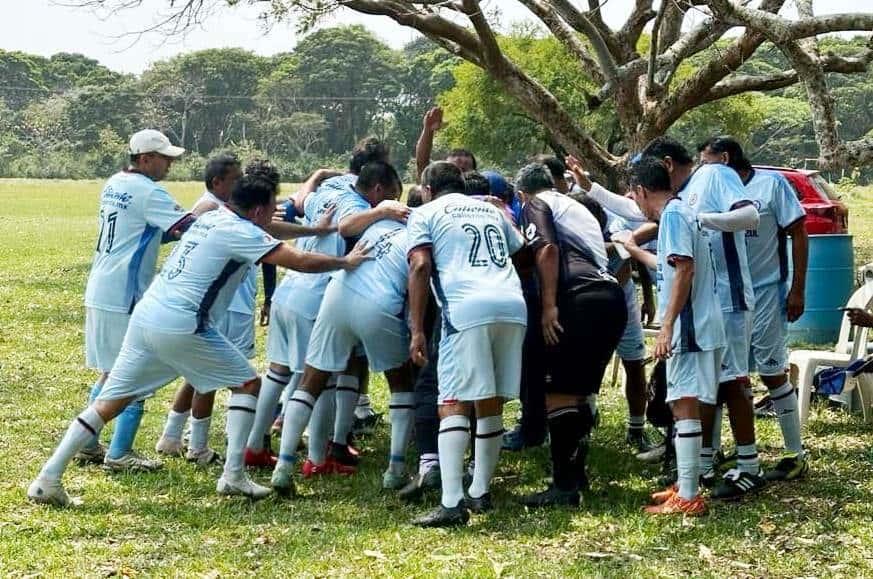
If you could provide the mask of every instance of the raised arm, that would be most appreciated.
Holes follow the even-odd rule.
[[[422,131],[416,144],[415,155],[417,172],[416,179],[416,183],[420,183],[421,175],[430,162],[433,146],[433,142],[435,134],[442,126],[443,112],[440,107],[433,107],[424,115]]]
[[[429,291],[428,285],[431,275],[433,265],[431,248],[427,246],[413,249],[408,256],[409,266],[408,291],[409,309],[409,325],[411,337],[410,346],[410,358],[416,365],[423,367],[427,362],[427,339],[424,328],[425,316],[427,307]]]

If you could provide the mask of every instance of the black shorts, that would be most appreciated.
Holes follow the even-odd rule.
[[[587,396],[599,392],[605,370],[625,329],[627,318],[627,310],[623,290],[617,283],[603,281],[594,283],[559,298],[559,320],[563,329],[557,347],[546,346],[546,393],[555,393]]]

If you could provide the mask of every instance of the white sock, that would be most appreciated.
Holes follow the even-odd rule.
[[[439,466],[439,455],[435,453],[427,453],[421,455],[419,461],[419,474],[423,475],[433,468]]]
[[[243,461],[246,441],[251,430],[258,404],[257,397],[251,394],[233,393],[229,399],[227,408],[226,427],[227,440],[226,457],[224,467],[224,477],[236,480],[244,476],[244,466]]]
[[[801,435],[800,420],[797,398],[794,387],[786,381],[783,385],[769,391],[770,397],[777,412],[779,424],[782,432],[786,450],[801,456],[804,454]]]
[[[627,421],[627,427],[629,432],[633,432],[638,433],[643,431],[645,426],[645,416],[635,416],[629,415]]]
[[[100,434],[104,424],[103,420],[93,407],[89,406],[72,421],[60,443],[43,467],[39,475],[41,479],[60,480],[69,462],[78,451]]]
[[[263,438],[274,419],[276,407],[283,390],[289,383],[291,376],[278,373],[269,369],[262,378],[260,391],[258,397],[257,408],[253,424],[246,445],[250,449],[257,451],[263,450]]]
[[[336,382],[337,375],[333,374],[329,380],[326,387],[319,396],[314,406],[308,429],[309,434],[308,441],[308,458],[313,464],[320,465],[326,463],[328,443],[335,423],[336,407]]]
[[[171,409],[168,414],[163,431],[163,437],[170,439],[181,441],[185,425],[190,415],[190,411],[180,412]]]
[[[760,471],[760,464],[755,443],[747,445],[737,445],[737,469],[742,472],[757,475]]]
[[[679,495],[682,499],[690,500],[697,496],[698,492],[699,462],[702,438],[701,421],[693,419],[676,420],[676,453],[678,477]]]
[[[415,396],[413,392],[395,392],[391,394],[389,405],[389,418],[391,426],[391,434],[389,464],[389,470],[396,474],[403,474],[405,470],[405,457],[412,431],[415,408]]]
[[[355,417],[359,419],[363,419],[367,417],[372,410],[370,398],[367,394],[360,394],[358,400],[355,410]]]
[[[312,395],[298,387],[291,395],[285,405],[283,426],[277,467],[291,467],[296,461],[296,454],[300,439],[310,419],[316,400]]]
[[[209,432],[212,415],[201,418],[191,418],[191,428],[188,451],[194,453],[208,449],[208,444]]]
[[[598,412],[598,404],[597,402],[598,398],[598,394],[591,394],[586,397],[585,402],[589,407],[591,414],[592,419],[596,419]]]
[[[497,465],[502,444],[503,424],[502,415],[477,418],[475,444],[475,459],[473,480],[467,493],[473,498],[479,498],[489,491],[491,481]]]
[[[711,445],[713,453],[720,451],[722,444],[722,429],[724,408],[722,404],[717,404],[715,407],[715,411],[713,420],[712,435],[712,443]]]
[[[704,474],[713,469],[713,465],[714,451],[712,447],[703,447],[701,441],[701,446],[699,455],[700,457],[700,464],[699,466],[701,474]]]
[[[343,445],[347,444],[348,436],[354,423],[355,411],[359,396],[359,382],[357,377],[344,374],[340,374],[337,379],[336,394],[336,412],[333,436],[332,440],[336,444]]]
[[[440,420],[438,443],[439,462],[441,471],[442,489],[442,505],[448,508],[455,508],[463,498],[463,469],[464,457],[470,438],[470,421],[468,417],[461,415],[452,415]]]

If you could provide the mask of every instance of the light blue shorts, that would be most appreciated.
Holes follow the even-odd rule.
[[[344,371],[357,345],[361,345],[373,372],[382,372],[402,366],[409,358],[409,333],[405,319],[384,310],[371,298],[367,298],[334,280],[327,287],[310,340],[306,364],[323,371],[338,372]]]
[[[667,382],[667,394],[666,401],[671,402],[684,398],[696,398],[702,403],[715,405],[717,400],[718,387],[721,362],[724,350],[720,348],[715,350],[699,352],[691,352],[675,354],[667,360],[666,372]]]
[[[496,397],[506,400],[518,398],[520,385],[522,350],[526,329],[525,325],[514,323],[493,323],[476,326],[450,334],[444,328],[439,346],[439,354],[437,371],[439,388],[438,403],[443,404],[458,401],[473,401]]]
[[[721,366],[719,382],[722,383],[749,376],[749,351],[751,342],[753,313],[746,311],[742,312],[723,312],[725,336],[727,344]]]
[[[254,316],[251,314],[229,311],[224,316],[215,322],[215,327],[238,349],[249,359],[255,358],[255,335]]]
[[[749,367],[751,371],[756,371],[763,376],[778,376],[786,371],[788,355],[787,286],[778,283],[755,288],[756,307],[754,312]]]
[[[309,342],[315,320],[311,320],[288,307],[286,301],[272,303],[267,342],[267,356],[268,362],[288,366],[292,372],[302,372],[304,369]]]
[[[225,336],[212,326],[201,332],[190,334],[175,334],[131,324],[126,335],[118,358],[98,399],[110,400],[130,397],[144,398],[181,376],[200,393],[210,392],[223,387],[238,387],[256,378],[257,374],[242,352],[233,345]]]
[[[640,309],[636,293],[636,289],[632,279],[628,279],[622,287],[627,308],[627,320],[625,328],[617,347],[616,352],[622,361],[639,361],[645,359],[645,344]]]
[[[130,318],[129,314],[93,308],[86,308],[85,325],[85,351],[87,367],[103,372],[109,372],[115,363],[124,341]]]

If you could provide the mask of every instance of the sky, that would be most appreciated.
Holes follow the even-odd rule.
[[[141,0],[139,7],[125,10],[117,14],[97,13],[91,10],[64,6],[77,0],[0,0],[5,15],[0,24],[0,49],[21,51],[46,56],[59,52],[77,52],[97,60],[112,69],[123,72],[140,73],[155,61],[166,59],[180,53],[209,48],[242,47],[265,56],[292,50],[298,39],[293,22],[275,24],[270,30],[265,30],[258,17],[262,9],[244,0],[234,7],[221,9],[183,36],[169,39],[157,32],[138,37],[133,34],[149,27],[168,6],[170,0]],[[416,31],[398,25],[386,17],[370,16],[344,10],[325,20],[321,26],[341,24],[363,24],[394,48],[400,47],[416,37]],[[500,25],[507,27],[514,23],[532,19],[528,11],[514,0],[482,0],[487,11],[499,8],[501,14]],[[616,27],[623,23],[635,0],[605,0],[603,7],[604,17],[608,24]],[[867,0],[814,0],[816,13],[857,11]],[[793,0],[788,0],[784,15],[791,16]]]

